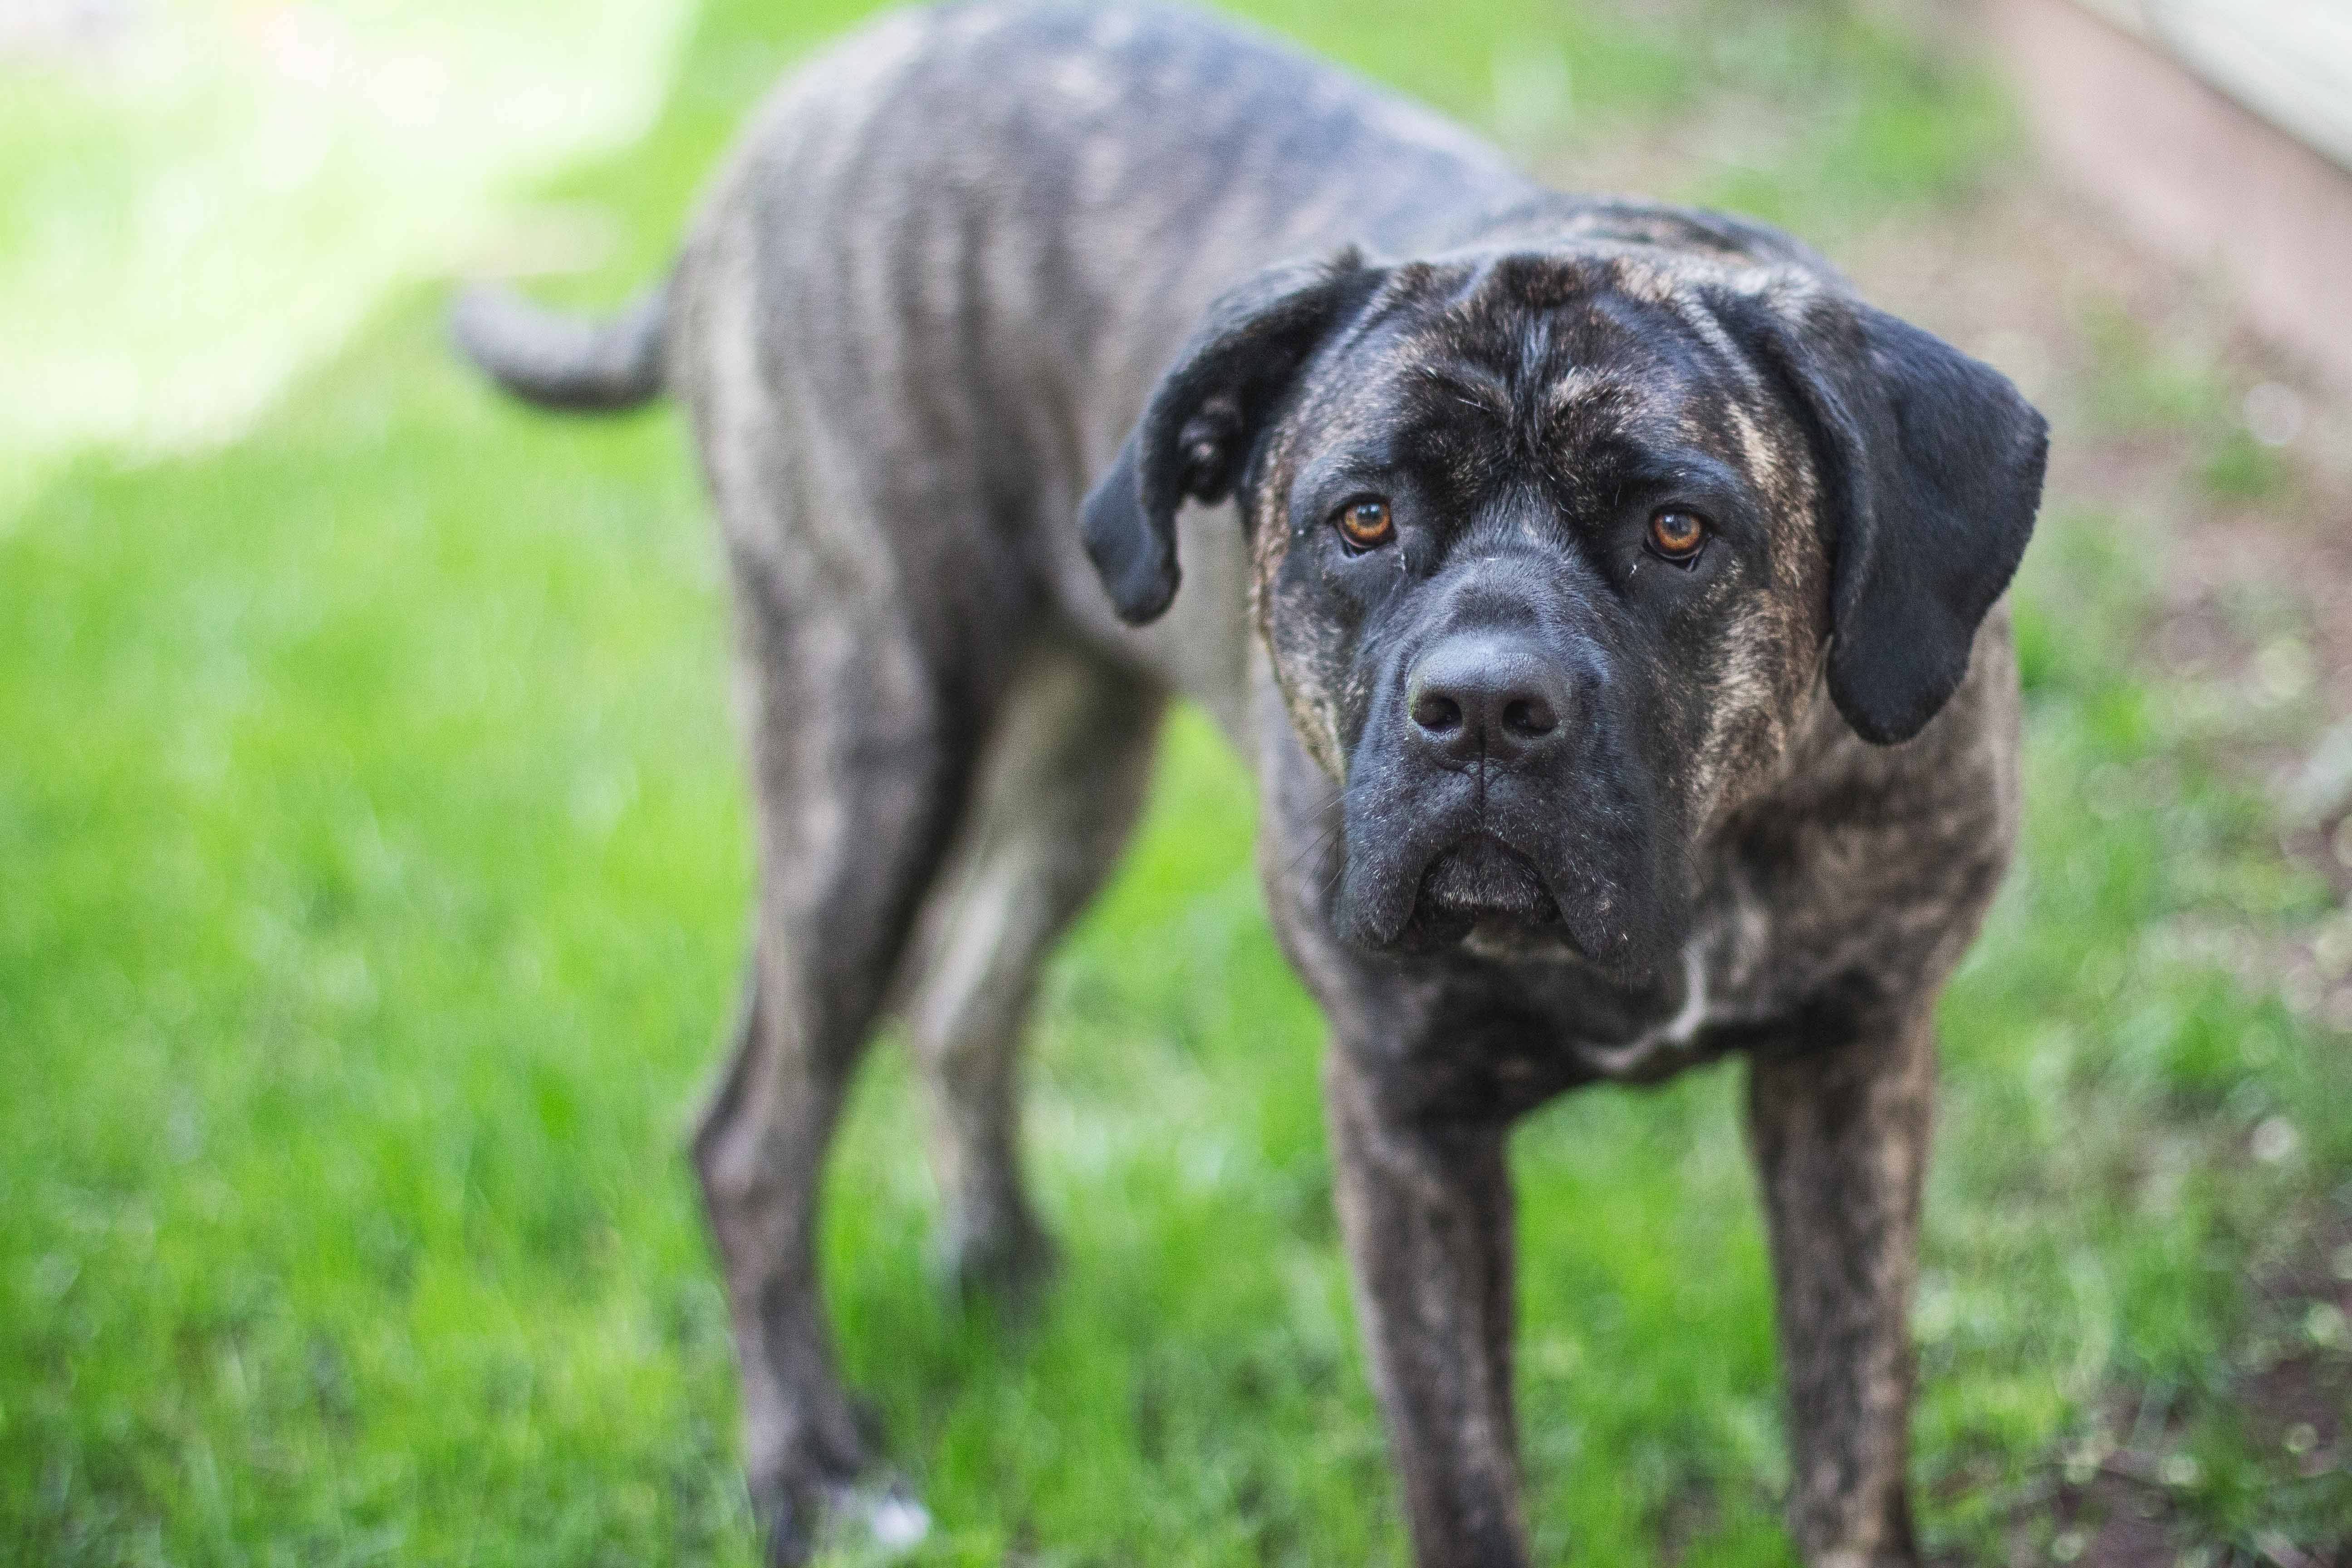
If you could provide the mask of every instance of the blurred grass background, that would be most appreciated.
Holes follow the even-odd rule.
[[[22,498],[51,459],[96,440],[152,451],[199,447],[247,425],[295,373],[344,339],[402,279],[448,266],[478,235],[500,194],[593,150],[624,145],[641,135],[663,102],[689,16],[682,0],[579,9],[544,0],[405,0],[400,6],[278,5],[245,0],[16,0],[0,16],[0,442],[13,459],[0,476],[0,506]]]
[[[595,216],[593,267],[546,292],[611,302],[663,265],[695,189],[761,89],[865,5],[706,0],[677,54],[591,47],[514,0],[446,23],[505,30],[507,81],[542,27],[553,75],[667,94],[659,117],[625,151],[595,155],[625,110],[524,147],[483,117],[463,122],[485,165],[458,190],[354,174],[368,225],[311,224],[299,259],[352,284],[269,362],[292,382],[203,447],[98,420],[0,449],[25,491],[0,510],[0,1559],[43,1564],[749,1563],[725,1317],[679,1143],[732,1003],[749,893],[741,790],[724,705],[723,585],[680,426],[667,411],[592,427],[541,420],[497,402],[441,346],[443,241],[383,265],[375,235],[404,215],[445,237],[567,145],[588,159],[531,184],[542,210]],[[2287,929],[2325,910],[2327,889],[2275,855],[2262,802],[2217,754],[2215,723],[2137,657],[2165,545],[2135,520],[2059,497],[2018,591],[2031,730],[2025,859],[1945,1007],[1946,1096],[1930,1205],[1916,1473],[1928,1540],[1953,1561],[2039,1561],[2082,1548],[2051,1505],[2126,1392],[2160,1394],[2169,1488],[2207,1563],[2266,1534],[2330,1549],[2352,1510],[2342,1468],[2306,1477],[2251,1435],[2235,1393],[2264,1322],[2248,1279],[2346,1215],[2352,1089],[2337,1045],[2192,935],[2216,911]],[[1401,1563],[1388,1472],[1348,1311],[1314,1082],[1319,1024],[1270,943],[1249,868],[1249,787],[1202,722],[1171,721],[1150,818],[1121,877],[1051,970],[1031,1070],[1033,1169],[1070,1264],[1043,1320],[1014,1342],[956,1310],[937,1281],[912,1095],[895,1051],[876,1053],[835,1167],[824,1245],[845,1358],[939,1521],[924,1563]],[[1545,1560],[1788,1563],[1765,1258],[1735,1122],[1736,1066],[1645,1094],[1596,1091],[1536,1117],[1522,1135],[1522,1416]],[[1262,4],[1248,14],[1480,124],[1571,183],[1709,110],[1727,138],[1659,193],[1755,211],[1837,249],[1878,224],[1967,212],[2022,155],[2000,93],[1895,16],[1832,4]],[[2222,488],[2271,482],[2226,417],[2230,389],[2116,319],[2058,427],[2191,447]],[[76,132],[73,141],[92,221],[188,133]],[[149,397],[205,397],[201,364],[101,308],[103,271],[79,293],[93,353],[194,376]],[[18,98],[0,117],[0,163],[20,181],[63,143]],[[0,228],[0,317],[36,297],[34,248],[30,220]],[[233,199],[235,159],[187,176],[196,199]],[[0,65],[52,93],[68,61]],[[2340,1351],[2344,1324],[2315,1314],[2301,1331]]]

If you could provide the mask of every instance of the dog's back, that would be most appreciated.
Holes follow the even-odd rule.
[[[1186,627],[1221,604],[1220,623],[1239,613],[1239,578],[1147,636],[1121,632],[1075,538],[1074,510],[1206,304],[1226,285],[1273,260],[1361,243],[1403,250],[1444,241],[1445,228],[1538,195],[1496,153],[1440,118],[1266,37],[1183,6],[991,3],[893,13],[796,69],[761,110],[711,190],[669,283],[606,327],[587,329],[492,290],[472,293],[458,306],[458,337],[472,357],[526,399],[577,411],[625,407],[667,390],[690,404],[714,468],[729,465],[749,422],[768,458],[830,445],[861,473],[770,475],[808,495],[798,522],[823,529],[834,489],[846,481],[872,495],[858,511],[904,534],[842,542],[997,594],[1040,590],[1108,646],[1129,646],[1234,721],[1240,699],[1228,626]],[[979,559],[933,529],[1018,542],[1017,558]],[[1194,555],[1196,581],[1215,571],[1213,543]],[[767,554],[774,541],[737,538],[736,548]]]

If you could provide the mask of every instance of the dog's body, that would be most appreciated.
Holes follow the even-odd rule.
[[[1330,1126],[1359,1300],[1423,1564],[1526,1562],[1511,1398],[1508,1124],[1558,1091],[1601,1079],[1647,1081],[1735,1049],[1750,1056],[1750,1131],[1770,1217],[1796,1463],[1791,1529],[1814,1568],[1916,1562],[1905,1501],[1909,1302],[1933,1070],[1930,1007],[1998,883],[2015,826],[2016,680],[1999,599],[2039,497],[2041,424],[1997,375],[1855,302],[1822,261],[1772,232],[1705,214],[1551,196],[1445,122],[1255,37],[1183,11],[1010,5],[894,16],[807,67],[776,98],[715,192],[667,290],[611,328],[578,329],[487,296],[460,310],[460,337],[509,386],[546,404],[620,407],[667,387],[688,399],[734,571],[762,868],[756,949],[740,1047],[694,1148],[735,1307],[752,1489],[780,1558],[803,1553],[821,1513],[919,1518],[886,1491],[831,1365],[811,1246],[818,1169],[845,1082],[881,1006],[901,1005],[936,1100],[935,1155],[965,1277],[1017,1285],[1048,1255],[1016,1178],[1013,1055],[1036,963],[1112,865],[1134,813],[1160,701],[1196,699],[1259,770],[1262,876],[1286,951],[1328,1011]]]

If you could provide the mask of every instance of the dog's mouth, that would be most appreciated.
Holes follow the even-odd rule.
[[[1375,952],[1435,953],[1468,945],[1481,956],[1512,951],[1548,961],[1570,957],[1610,975],[1640,977],[1672,957],[1680,906],[1669,900],[1648,854],[1648,819],[1634,808],[1564,810],[1556,802],[1521,791],[1480,801],[1453,775],[1402,793],[1370,779],[1355,787],[1345,821],[1344,865],[1334,885],[1330,913],[1336,933],[1357,947]]]
[[[1560,909],[1541,875],[1523,855],[1490,834],[1477,833],[1436,855],[1423,871],[1411,919],[1412,934],[1426,943],[1458,940],[1475,927],[1488,923],[1530,929],[1559,926],[1563,922]]]

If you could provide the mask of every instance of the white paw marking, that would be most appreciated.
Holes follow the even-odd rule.
[[[873,1506],[867,1524],[875,1545],[894,1552],[907,1552],[919,1544],[930,1531],[931,1519],[926,1508],[911,1499],[895,1494],[884,1497]]]

